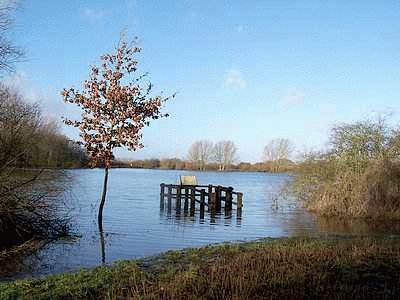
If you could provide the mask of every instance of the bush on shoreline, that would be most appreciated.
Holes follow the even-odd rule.
[[[399,130],[389,126],[385,120],[380,119],[376,121],[365,121],[352,124],[344,124],[333,127],[330,139],[330,148],[326,153],[312,154],[298,166],[297,175],[293,187],[295,194],[303,201],[309,210],[326,216],[338,215],[356,217],[391,218],[400,218],[400,141]]]

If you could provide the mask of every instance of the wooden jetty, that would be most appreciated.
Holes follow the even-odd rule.
[[[170,184],[160,183],[160,208],[163,209],[166,203],[169,211],[171,208],[172,202],[175,202],[175,207],[179,212],[182,208],[182,201],[184,212],[190,211],[190,215],[194,215],[196,209],[196,205],[198,205],[200,210],[200,218],[204,218],[204,213],[206,209],[213,215],[217,212],[221,212],[223,207],[225,214],[230,214],[234,207],[236,207],[237,215],[240,218],[243,206],[243,194],[240,192],[236,192],[233,187],[226,187],[219,185],[198,185],[196,178],[181,178],[186,176],[181,176],[180,180],[180,184]]]

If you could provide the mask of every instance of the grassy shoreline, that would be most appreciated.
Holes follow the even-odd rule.
[[[400,237],[370,238],[331,238],[293,238],[265,239],[243,243],[231,243],[177,251],[169,251],[160,255],[143,259],[118,262],[110,266],[103,266],[72,273],[67,273],[36,279],[20,280],[0,284],[0,299],[161,299],[232,299],[263,298],[325,298],[342,299],[351,297],[355,299],[370,298],[392,298],[400,293]]]

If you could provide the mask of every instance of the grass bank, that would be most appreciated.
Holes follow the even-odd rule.
[[[400,294],[400,238],[350,238],[346,239],[328,238],[289,238],[285,239],[269,239],[246,243],[230,244],[167,252],[159,256],[145,259],[119,262],[111,266],[103,266],[88,270],[51,276],[43,279],[23,280],[0,284],[0,299],[213,299],[302,298],[355,299],[378,298],[394,298]]]

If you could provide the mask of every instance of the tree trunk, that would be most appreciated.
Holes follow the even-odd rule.
[[[102,196],[99,208],[98,215],[98,223],[99,231],[102,232],[103,232],[103,210],[106,198],[107,187],[108,179],[108,167],[106,167],[105,170],[104,180]]]

